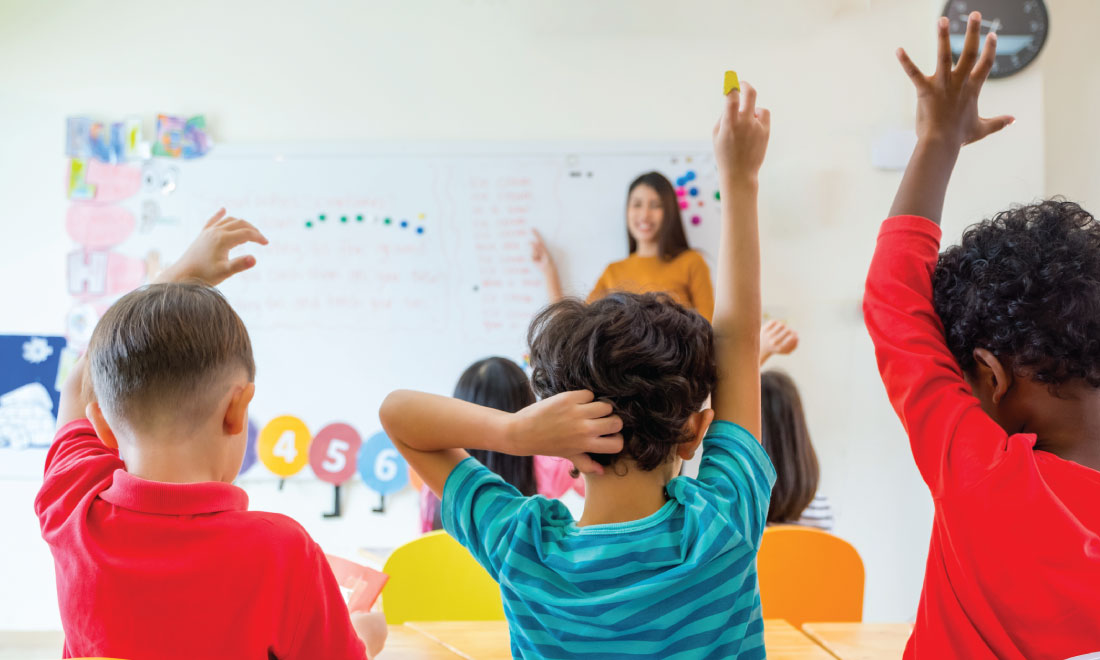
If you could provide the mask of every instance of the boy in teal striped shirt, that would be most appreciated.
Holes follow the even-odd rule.
[[[387,433],[415,470],[442,499],[444,528],[469,550],[500,585],[515,658],[765,658],[755,556],[764,529],[775,472],[760,444],[759,333],[761,319],[757,214],[757,176],[769,140],[769,112],[755,107],[755,91],[746,83],[744,95],[733,89],[714,133],[723,213],[714,326],[661,294],[614,293],[589,305],[570,299],[550,306],[533,321],[529,335],[533,384],[542,401],[513,414],[429,394],[401,391],[389,395],[380,412]],[[525,496],[468,455],[463,448],[481,448],[517,454],[549,454],[569,457],[586,476],[587,495],[583,515],[576,521],[560,501]],[[678,476],[682,461],[691,458],[701,442],[703,453],[698,479]],[[712,394],[713,410],[701,408]]]

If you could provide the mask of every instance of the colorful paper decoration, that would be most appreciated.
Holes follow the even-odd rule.
[[[394,447],[385,432],[380,431],[369,438],[359,451],[358,467],[361,478],[367,487],[382,495],[398,491],[409,482],[409,469],[407,463]]]
[[[286,415],[271,420],[260,432],[257,443],[257,454],[260,461],[273,473],[284,478],[294,475],[306,465],[309,457],[308,450],[311,439],[310,431],[302,420],[294,416]]]
[[[350,425],[342,423],[332,423],[321,429],[314,438],[310,448],[310,464],[317,477],[323,481],[337,485],[341,484],[348,480],[356,471],[356,459],[362,443],[360,434]]]

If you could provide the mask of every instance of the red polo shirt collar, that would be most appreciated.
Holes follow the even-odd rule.
[[[117,506],[138,512],[167,515],[198,515],[229,511],[247,511],[248,497],[244,490],[231,484],[221,482],[171,483],[151,481],[137,477],[120,468],[114,472],[112,485],[99,495],[103,500]]]

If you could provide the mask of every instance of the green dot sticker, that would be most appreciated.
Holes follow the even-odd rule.
[[[319,216],[319,220],[321,221],[325,221],[326,219],[326,215],[324,214],[320,214]]]
[[[716,191],[714,195],[714,197],[716,200],[720,200],[720,192],[718,191]]]
[[[392,221],[390,217],[386,217],[384,220],[384,224],[388,225],[391,224]]]
[[[314,226],[313,225],[312,221],[306,221],[305,224],[306,228],[310,228]]]
[[[357,215],[356,218],[357,222],[362,222],[364,219],[363,215]]]

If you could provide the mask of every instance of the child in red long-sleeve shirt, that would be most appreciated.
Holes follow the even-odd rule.
[[[966,230],[960,244],[939,254],[939,224],[947,184],[961,146],[981,139],[1011,123],[1012,117],[980,118],[976,97],[994,62],[996,35],[990,32],[979,58],[980,15],[970,16],[964,47],[955,68],[952,64],[946,18],[939,25],[939,63],[933,76],[925,77],[901,50],[898,56],[918,91],[918,143],[879,238],[867,282],[864,313],[887,392],[908,433],[916,463],[934,498],[935,517],[921,602],[905,658],[1062,659],[1100,650],[1100,411],[1100,223],[1074,203],[1056,200],[1011,209]]]

